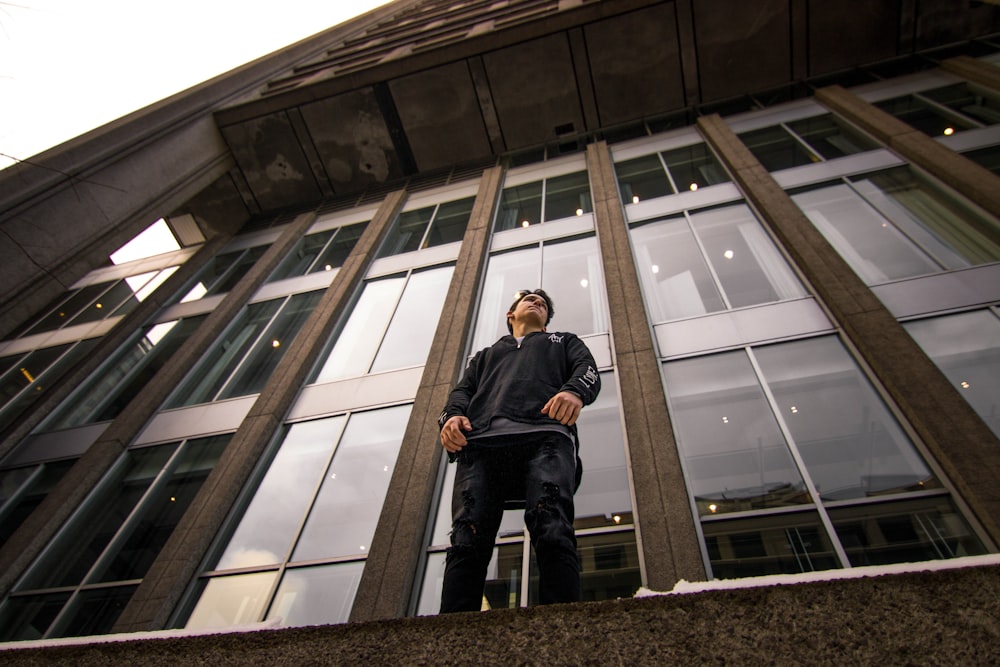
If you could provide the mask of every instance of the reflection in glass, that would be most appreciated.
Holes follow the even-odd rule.
[[[13,533],[42,501],[77,460],[72,460],[44,463],[34,467],[10,470],[3,473],[2,481],[5,491],[15,484],[18,478],[23,479],[23,474],[31,474],[24,484],[17,487],[18,497],[12,500],[9,495],[3,499],[3,503],[10,501],[10,505],[4,506],[0,519],[0,545],[6,542]]]
[[[935,106],[915,95],[908,95],[874,103],[878,107],[914,128],[932,137],[945,136],[952,134],[956,131],[970,129],[976,126],[973,122],[960,116]]]
[[[532,183],[505,188],[502,192],[495,225],[495,231],[502,231],[541,223],[542,181]]]
[[[274,282],[291,277],[305,275],[315,261],[317,256],[325,247],[337,230],[333,229],[325,231],[307,235],[298,241],[268,278],[266,282]]]
[[[823,500],[840,500],[937,488],[939,484],[873,389],[835,337],[824,337],[758,348],[755,352],[764,376],[813,481]]]
[[[1000,321],[992,311],[982,310],[904,323],[904,327],[998,437],[1000,437]]]
[[[97,635],[110,633],[115,623],[121,615],[138,586],[123,586],[125,587],[105,588],[82,591],[77,599],[73,602],[71,613],[59,623],[60,628],[54,628],[48,633],[49,638],[62,637],[73,637]]]
[[[673,425],[684,462],[688,484],[700,516],[811,503],[807,490],[745,353],[730,352],[663,364],[664,380],[669,398]]]
[[[462,200],[441,204],[438,209],[425,240],[424,247],[432,247],[449,243],[458,242],[463,239],[471,214],[475,199],[471,197]]]
[[[745,204],[691,213],[692,226],[702,243],[731,308],[737,308],[804,296],[805,291],[762,227]]]
[[[377,257],[385,257],[406,252],[410,252],[420,249],[424,234],[435,210],[435,205],[416,210],[403,212],[399,215],[378,252]]]
[[[555,313],[548,327],[548,331],[566,331],[581,335],[608,332],[608,311],[600,256],[596,237],[589,236],[581,239],[544,244],[542,251],[542,273],[541,286],[553,299]],[[507,306],[514,300],[510,299]]]
[[[350,555],[365,555],[370,546],[412,405],[405,405],[355,414],[351,416],[295,548],[292,560],[299,561]]]
[[[364,561],[287,570],[265,620],[280,620],[283,627],[294,627],[312,625],[344,623],[348,621],[364,566]]]
[[[661,153],[667,166],[677,192],[695,191],[699,188],[729,181],[729,177],[706,144],[701,143]]]
[[[255,623],[261,619],[277,574],[275,571],[212,578],[208,581],[195,607],[185,625],[187,629],[220,628]]]
[[[472,350],[477,351],[492,344],[502,336],[507,334],[505,314],[520,289],[536,289],[541,283],[541,251],[537,245],[522,249],[491,255],[486,270],[480,300]],[[557,296],[552,295],[558,312],[561,304]]]
[[[594,601],[632,598],[642,585],[638,552],[633,531],[578,536],[578,552],[581,558],[581,589],[583,601]],[[539,574],[536,558],[532,549],[529,567],[528,605],[536,605],[539,601]]]
[[[367,227],[368,222],[361,222],[339,228],[336,235],[326,248],[309,269],[308,273],[314,273],[324,271],[329,271],[341,267]]]
[[[853,566],[878,565],[915,562],[985,554],[986,550],[947,496],[897,502],[830,509],[830,516],[840,540]]]
[[[0,641],[36,640],[43,638],[47,630],[70,597],[69,591],[42,595],[8,598],[0,608]]]
[[[77,315],[81,311],[94,305],[104,292],[110,288],[115,283],[107,282],[81,288],[72,293],[61,303],[50,311],[47,315],[21,335],[25,336],[54,330],[63,326]]]
[[[950,86],[922,92],[921,95],[977,121],[985,125],[991,125],[1000,123],[1000,99],[993,93],[967,82],[962,82]]]
[[[575,525],[577,529],[626,523],[632,509],[617,387],[612,373],[601,373],[602,388],[597,400],[583,409],[578,420],[580,447],[579,455],[583,464],[583,475],[581,484],[575,496]]]
[[[279,449],[214,569],[224,570],[282,563],[286,559],[295,535],[309,507],[322,470],[326,467],[347,420],[344,415],[330,418],[294,424],[290,426]]]
[[[89,354],[99,344],[100,338],[90,338],[77,343],[36,350],[19,360],[0,380],[0,429],[10,424],[44,396],[49,389],[56,386],[63,375]]]
[[[422,364],[426,361],[455,267],[451,265],[412,273],[407,283],[371,368],[372,373]]]
[[[679,216],[647,224],[635,226],[630,230],[641,284],[652,321],[656,323],[725,310],[725,304],[720,296],[696,241],[684,216]]]
[[[841,567],[836,557],[829,537],[821,526],[819,518],[813,511],[808,513],[775,514],[736,520],[703,522],[702,528],[711,565],[711,577],[723,579],[829,570]]]
[[[621,162],[615,164],[621,196],[624,204],[636,203],[657,197],[670,195],[674,193],[662,164],[658,155],[655,154]]]

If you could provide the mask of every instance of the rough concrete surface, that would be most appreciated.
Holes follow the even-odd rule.
[[[315,627],[80,646],[67,646],[2,651],[0,661],[4,665],[339,665],[447,665],[451,664],[552,665],[992,665],[1000,663],[1000,567],[993,566],[774,587],[716,591],[623,600]]]

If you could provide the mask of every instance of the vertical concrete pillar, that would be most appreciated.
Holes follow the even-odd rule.
[[[893,151],[908,161],[926,171],[994,216],[1000,218],[1000,177],[980,165],[949,149],[935,140],[884,111],[872,105],[839,86],[831,86],[817,91],[815,98],[825,106],[875,137]],[[981,221],[977,219],[973,223],[978,231],[995,242],[1000,243],[1000,228],[995,221]]]
[[[346,260],[282,358],[199,492],[166,543],[111,632],[131,632],[164,628],[188,585],[198,573],[198,568],[237,498],[279,427],[361,281],[382,240],[405,200],[405,191],[399,190],[387,196]],[[315,213],[301,216],[303,232],[316,219]]]
[[[423,553],[425,529],[433,510],[432,506],[442,452],[438,437],[437,417],[465,364],[466,350],[478,293],[478,287],[487,254],[494,208],[499,196],[503,173],[502,167],[493,167],[483,173],[460,253],[420,383],[351,614],[352,622],[400,617],[406,614]]]
[[[0,596],[7,594],[13,584],[36,557],[144,427],[189,370],[227,326],[315,218],[314,214],[300,215],[237,284],[187,341],[134,398],[71,469],[0,550]]]
[[[588,145],[587,162],[591,183],[598,236],[608,293],[613,351],[620,389],[620,399],[624,417],[627,446],[636,503],[637,531],[644,565],[645,585],[656,590],[670,590],[678,580],[704,580],[706,575],[676,441],[667,408],[657,353],[645,308],[611,156],[606,142]]]
[[[138,330],[148,323],[155,314],[168,303],[229,240],[230,236],[217,236],[206,243],[138,306],[120,320],[110,332],[105,335],[87,357],[81,361],[24,414],[17,419],[0,434],[0,460],[4,457],[34,429],[102,363],[115,352]]]
[[[699,129],[728,168],[736,184],[767,226],[773,231],[845,337],[860,354],[994,541],[1000,541],[1000,444],[992,432],[862,280],[855,273],[718,115],[698,118]]]

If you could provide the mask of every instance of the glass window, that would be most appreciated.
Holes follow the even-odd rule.
[[[504,188],[502,192],[496,222],[495,231],[502,231],[541,223],[542,181],[522,185]]]
[[[69,294],[66,299],[54,308],[43,318],[21,335],[25,336],[57,329],[63,326],[77,315],[80,311],[90,307],[99,297],[115,283],[109,282],[84,287],[76,290]]]
[[[969,151],[962,154],[966,157],[994,173],[1000,175],[1000,146],[991,146],[985,148]]]
[[[462,240],[471,215],[474,199],[470,197],[460,200],[431,206],[401,213],[394,223],[380,249],[377,257],[385,257]]]
[[[875,103],[876,106],[906,123],[912,127],[932,137],[951,135],[955,132],[976,127],[976,123],[949,110],[933,104],[917,95],[908,95]]]
[[[820,160],[780,126],[773,126],[740,134],[739,137],[747,147],[768,171],[773,172],[781,170],[811,164]]]
[[[35,350],[21,358],[5,373],[0,377],[0,428],[10,425],[32,405],[43,397],[47,391],[57,383],[59,379],[94,348],[100,340],[95,338],[69,344]]]
[[[207,316],[200,316],[158,324],[147,330],[132,343],[121,347],[113,358],[92,374],[71,397],[62,403],[42,425],[42,430],[54,430],[114,419],[155,375],[198,327]]]
[[[685,191],[695,191],[702,187],[730,181],[728,175],[705,144],[701,143],[653,155],[616,163],[615,167],[623,202],[628,204]]]
[[[286,626],[346,622],[376,527],[411,408],[407,405],[294,424],[288,427],[276,455],[242,514],[187,622],[187,628],[217,627],[280,617]],[[259,572],[226,575],[227,571],[260,568]],[[272,596],[276,580],[283,569],[281,580]]]
[[[804,296],[806,292],[768,235],[747,206],[743,204],[694,212],[632,227],[631,234],[641,283],[654,323]]]
[[[923,92],[921,95],[947,107],[986,126],[1000,123],[1000,97],[988,90],[967,82],[963,82],[950,86]]]
[[[548,179],[545,183],[545,194],[544,221],[553,220],[575,216],[579,216],[593,211],[587,172],[583,171]]]
[[[840,567],[832,545],[815,512],[771,515],[733,520],[704,522],[702,529],[711,566],[711,576],[721,579],[737,578],[827,570]]]
[[[249,305],[204,356],[166,405],[168,409],[258,392],[283,355],[321,296],[321,290]]]
[[[507,187],[502,192],[495,225],[495,231],[503,231],[559,219],[582,215],[593,211],[588,175],[584,170],[523,185]]]
[[[992,311],[982,310],[904,323],[904,327],[998,437],[1000,437],[1000,321]]]
[[[279,264],[268,278],[267,283],[274,282],[287,278],[308,274],[310,268],[336,232],[336,228],[326,231],[307,235],[300,239],[292,249]]]
[[[195,280],[194,285],[179,302],[186,302],[195,300],[205,297],[229,292],[267,251],[268,246],[257,246],[251,248],[222,255],[217,257],[206,266]]]
[[[28,600],[39,600],[46,597],[42,590],[60,586],[70,586],[76,588],[62,612],[21,626],[10,639],[66,636],[92,628],[102,632],[109,630],[134,590],[134,581],[144,576],[196,495],[230,440],[230,434],[178,443],[128,451],[83,504],[18,584],[15,592],[0,609],[0,629],[14,626],[11,617]],[[129,586],[119,588],[93,585],[129,581]],[[112,598],[117,604],[105,604]]]
[[[875,142],[832,114],[818,116],[794,121],[787,123],[788,128],[809,145],[811,149],[827,160],[863,152],[879,147]]]
[[[342,266],[364,232],[369,222],[361,222],[339,228],[336,235],[327,245],[310,268],[308,273],[313,273],[321,271],[329,271]]]
[[[731,352],[666,363],[664,367],[664,380],[670,399],[672,421],[684,462],[688,483],[700,516],[798,505],[812,501],[745,352]]]
[[[555,313],[548,329],[555,331],[568,331],[580,336],[608,331],[606,294],[598,245],[595,237],[589,236],[567,241],[549,242],[491,256],[487,268],[480,303],[473,348],[477,350],[492,344],[507,332],[505,313],[519,290],[544,288],[553,300]]]
[[[852,178],[849,185],[842,183],[827,184],[793,193],[792,199],[867,284],[874,284],[999,260],[1000,247],[975,229],[971,221],[978,215],[924,181],[916,179],[907,166],[886,171]]]
[[[0,545],[6,542],[14,532],[44,499],[52,489],[72,466],[76,460],[49,462],[26,468],[11,469],[0,473],[0,538]]]
[[[835,337],[824,337],[789,343],[762,347],[755,350],[764,377],[787,427],[823,500],[839,500],[915,491],[939,487],[938,483],[902,430]]]
[[[450,265],[422,271],[414,271],[408,276],[397,276],[368,281],[340,332],[333,338],[332,346],[318,368],[311,382],[318,383],[422,364],[426,361],[451,279],[454,267]]]

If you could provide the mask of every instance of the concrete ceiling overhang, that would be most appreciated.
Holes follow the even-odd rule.
[[[260,98],[218,111],[215,118],[236,159],[238,188],[251,211],[269,211],[294,207],[406,177],[690,107],[735,97],[1000,31],[1000,8],[957,0],[897,1],[829,0],[606,0],[546,13],[527,22],[466,35],[433,48],[407,49],[406,45],[363,67],[308,66]]]

